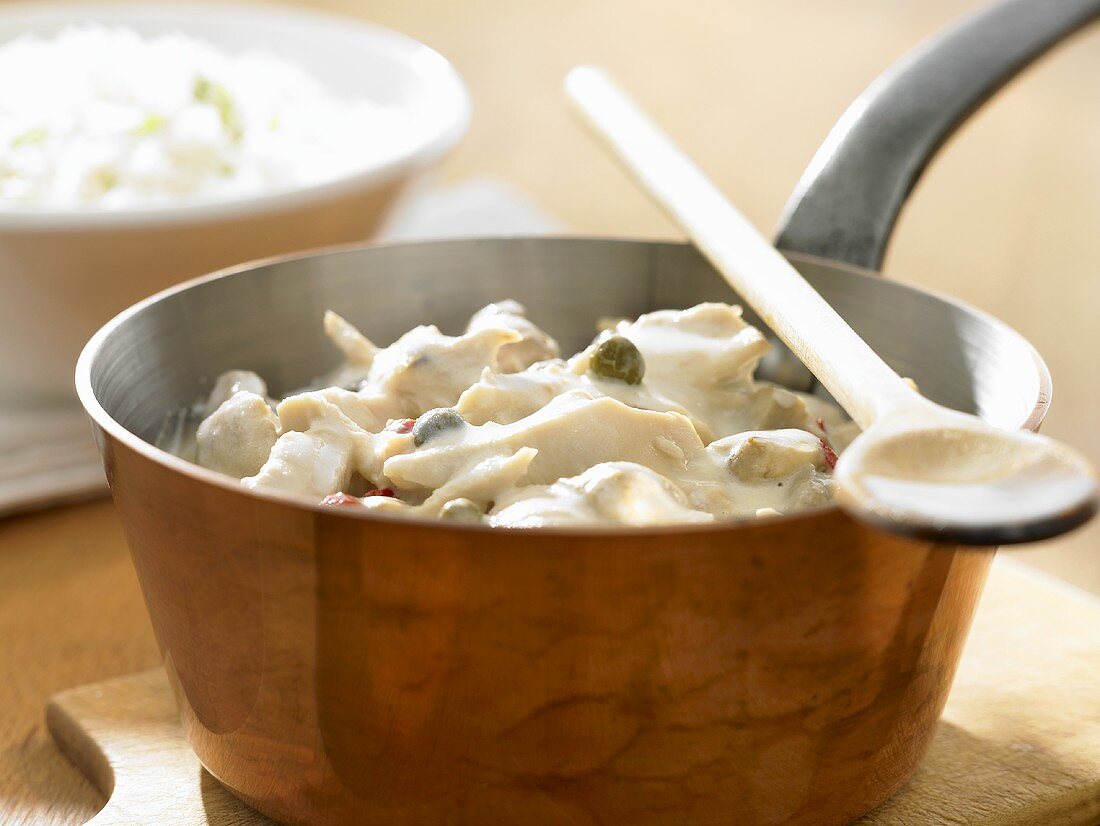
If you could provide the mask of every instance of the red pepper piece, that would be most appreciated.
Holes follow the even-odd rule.
[[[411,432],[416,423],[416,419],[405,418],[407,419],[394,420],[388,425],[386,429],[391,430],[399,434],[406,434]]]
[[[830,469],[830,470],[835,469],[838,460],[838,456],[831,446],[823,439],[819,439],[824,455],[825,462]]]
[[[364,496],[364,498],[372,496],[380,496],[394,498],[396,497],[394,490],[387,487],[386,488],[374,489],[367,492]]]
[[[815,420],[818,426],[822,432],[827,432],[827,428],[825,423],[823,419],[819,417]]]

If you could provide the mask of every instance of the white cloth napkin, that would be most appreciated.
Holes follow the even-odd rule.
[[[66,409],[25,411],[0,410],[0,516],[93,497],[101,494],[106,488],[102,467],[87,418],[81,409]]]
[[[92,438],[90,425],[81,408],[46,410],[15,410],[0,408],[0,517],[95,497],[107,492],[101,462]],[[543,234],[560,230],[560,224],[544,213],[524,194],[500,181],[479,178],[441,189],[428,190],[412,199],[389,221],[384,240],[410,240],[481,235]]]

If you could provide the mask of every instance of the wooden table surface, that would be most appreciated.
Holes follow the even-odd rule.
[[[597,62],[610,67],[761,227],[770,227],[804,166],[836,118],[877,72],[927,34],[975,4],[967,0],[458,0],[300,0],[301,4],[357,15],[399,29],[430,44],[453,60],[470,84],[476,112],[471,134],[442,172],[446,182],[486,173],[514,183],[573,229],[640,236],[677,234],[575,127],[560,104],[560,77],[576,62]],[[1092,356],[1100,350],[1100,273],[1100,231],[1100,30],[1082,35],[1035,68],[986,109],[945,149],[906,210],[886,269],[890,276],[952,293],[1001,317],[1031,339],[1051,365],[1057,393],[1045,432],[1073,441],[1100,462],[1100,381]],[[100,798],[54,750],[41,723],[44,699],[61,689],[151,667],[159,661],[118,522],[108,503],[95,503],[0,522],[0,821],[81,823],[98,809]],[[1100,592],[1100,527],[1094,527],[1019,556]]]

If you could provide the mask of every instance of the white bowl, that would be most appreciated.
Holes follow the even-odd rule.
[[[361,168],[328,182],[235,199],[117,211],[0,208],[0,408],[66,404],[73,400],[72,370],[82,345],[99,326],[126,306],[179,281],[243,261],[368,238],[398,197],[428,167],[455,145],[467,129],[471,109],[465,86],[451,65],[440,54],[401,34],[346,18],[267,5],[33,3],[0,4],[0,44],[27,31],[48,36],[67,26],[85,22],[125,25],[147,36],[171,30],[202,38],[231,53],[257,48],[296,63],[340,95],[372,99],[406,110],[411,138],[399,154],[365,162]]]

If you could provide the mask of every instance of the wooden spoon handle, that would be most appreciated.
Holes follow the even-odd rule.
[[[881,413],[919,401],[913,390],[871,349],[794,268],[647,116],[601,70],[580,66],[569,73],[565,85],[567,95],[588,124],[658,204],[665,209],[745,301],[811,371],[862,428],[868,428]]]

